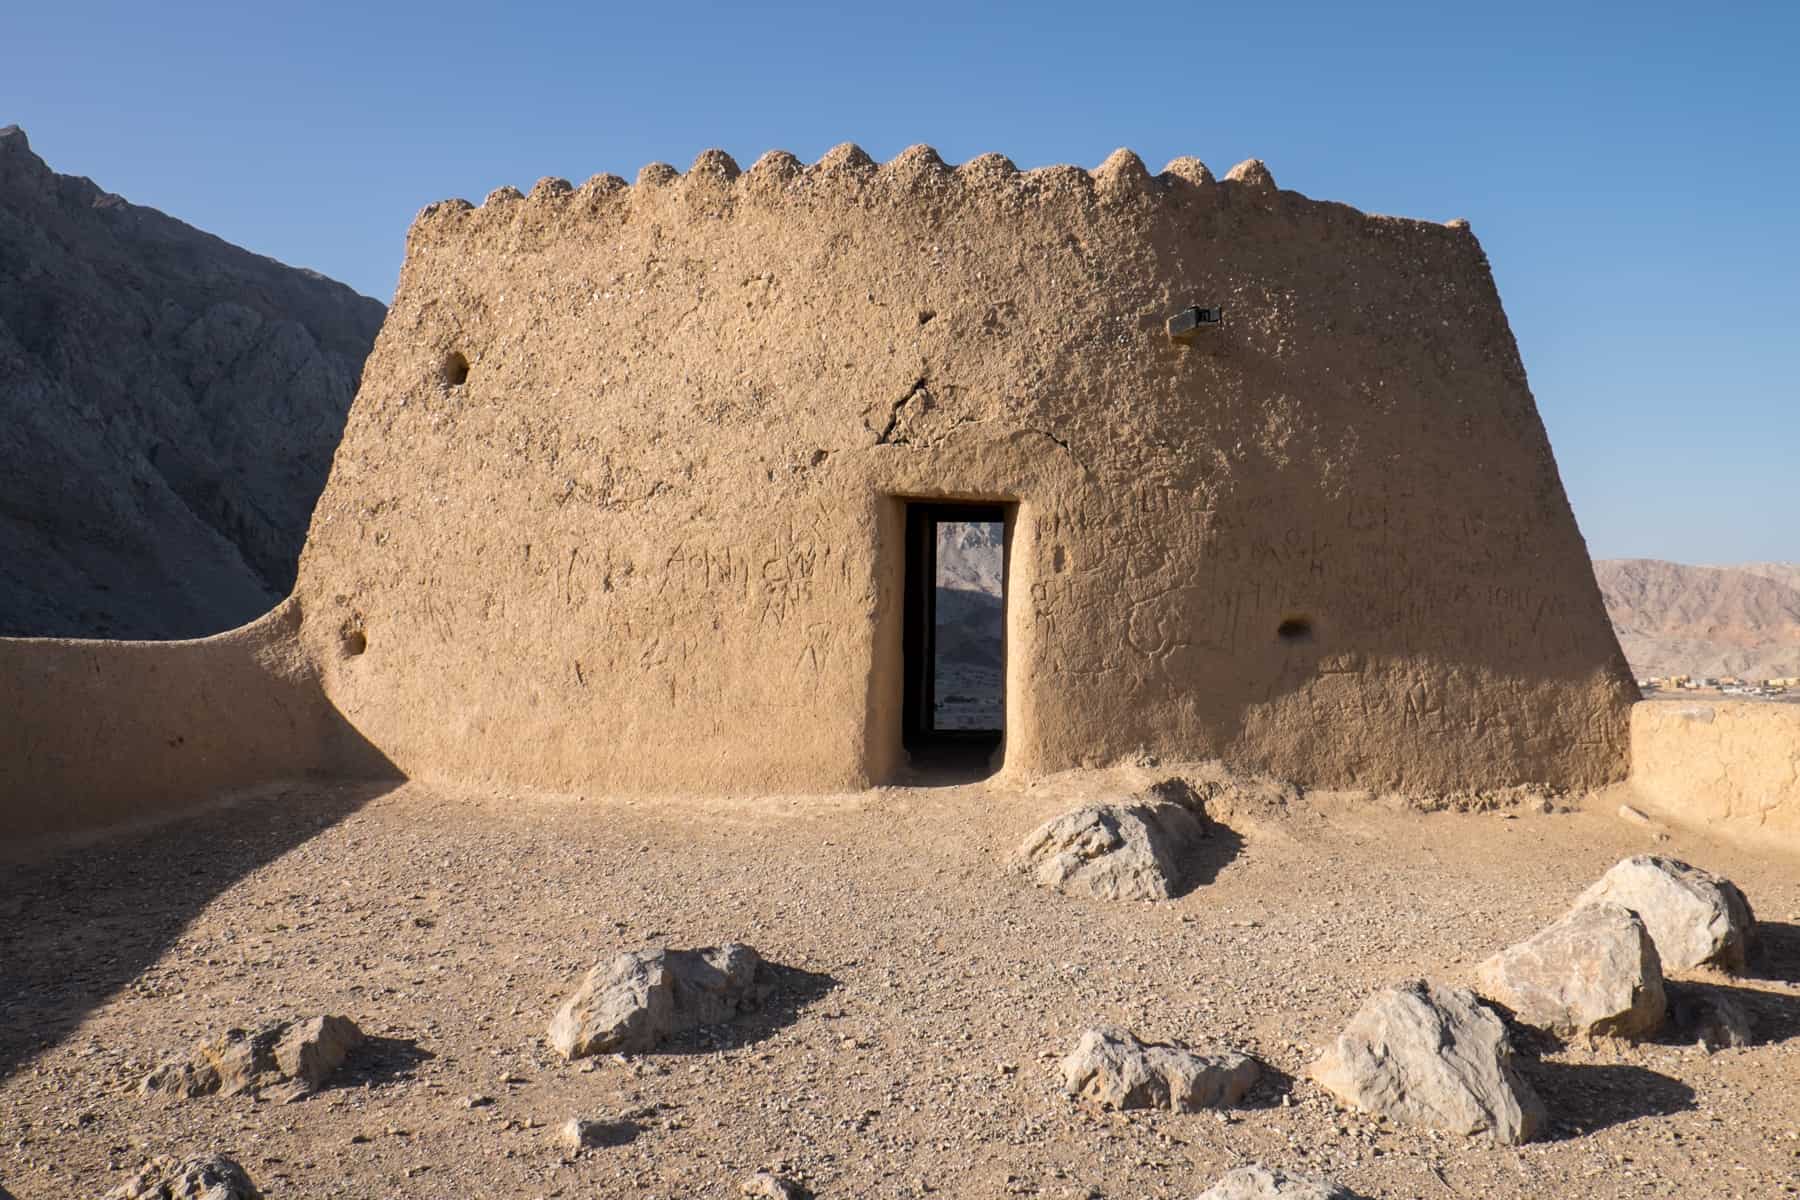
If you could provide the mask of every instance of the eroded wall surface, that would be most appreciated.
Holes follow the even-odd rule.
[[[1700,826],[1752,844],[1800,851],[1800,705],[1747,702],[1691,703],[1658,700],[1636,704],[1631,715],[1632,787],[1653,809],[1674,821]]]
[[[1305,782],[1438,791],[1533,782],[1583,787],[1623,776],[1630,685],[1483,253],[1469,228],[1379,217],[1279,190],[1257,162],[1221,180],[1190,158],[1153,177],[1125,151],[1092,173],[1066,166],[1022,173],[995,155],[950,168],[922,147],[880,166],[846,147],[809,166],[772,153],[747,172],[711,151],[686,174],[652,165],[632,187],[610,176],[433,206],[412,227],[401,281],[315,516],[296,589],[328,694],[348,721],[412,776],[503,780],[567,790],[819,790],[891,779],[899,763],[900,496],[1016,503],[1008,594],[1008,771],[1030,773],[1143,756],[1211,757]],[[1188,304],[1223,306],[1226,322],[1189,348],[1170,342],[1164,319]],[[1296,619],[1310,636],[1278,637]]]
[[[33,838],[156,819],[212,801],[234,790],[283,779],[319,775],[376,776],[393,769],[332,712],[298,643],[300,611],[291,599],[257,621],[216,637],[189,641],[131,642],[55,639],[0,639],[0,830],[9,848]]]

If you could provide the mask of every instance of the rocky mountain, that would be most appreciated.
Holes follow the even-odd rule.
[[[84,178],[56,174],[33,152],[22,129],[0,127],[0,635],[172,638],[211,634],[259,616],[291,588],[300,546],[385,307],[334,281],[245,251],[149,208],[133,205]]]
[[[1004,525],[997,522],[946,522],[939,523],[937,541],[937,586],[1000,595],[1004,562]]]
[[[1766,563],[1727,567],[1693,566],[1648,559],[1596,560],[1595,571],[1607,609],[1634,674],[1640,678],[1684,674],[1696,676],[1735,676],[1754,679],[1800,676],[1800,564]]]
[[[1735,568],[1776,582],[1800,591],[1800,563],[1762,562],[1741,564]]]
[[[1002,579],[1004,567],[1004,525],[986,522],[945,522],[938,524],[935,629],[937,688],[934,721],[938,729],[997,729],[1003,725],[1002,698],[1004,615],[1002,607]]]

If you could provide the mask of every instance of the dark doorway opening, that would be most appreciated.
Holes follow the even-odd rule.
[[[914,768],[978,779],[996,768],[1005,728],[1005,610],[1007,505],[911,502],[906,507],[905,614],[903,632],[904,683],[902,741]]]

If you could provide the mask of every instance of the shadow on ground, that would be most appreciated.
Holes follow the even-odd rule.
[[[1788,983],[1800,983],[1800,925],[1782,922],[1757,921],[1758,948],[1749,967],[1754,977]]]
[[[1733,1045],[1760,1045],[1780,1043],[1800,1035],[1800,997],[1754,987],[1755,980],[1745,980],[1746,987],[1708,981],[1686,980],[1667,983],[1671,1018],[1658,1040],[1666,1044],[1706,1043],[1715,1048]],[[1741,1041],[1732,1040],[1731,1030],[1738,1030]]]
[[[219,894],[256,869],[271,862],[399,784],[386,781],[263,788],[232,802],[144,830],[127,831],[32,862],[9,862],[0,868],[0,1081],[69,1035],[90,1011],[137,978]]]
[[[1180,864],[1183,872],[1182,885],[1175,893],[1176,897],[1183,896],[1214,881],[1222,870],[1240,855],[1245,844],[1243,836],[1218,820],[1210,820],[1207,825],[1208,834],[1184,855]]]
[[[979,735],[952,735],[909,745],[906,750],[906,764],[897,781],[901,786],[924,789],[961,787],[980,782],[994,774],[999,765],[996,757],[1001,745],[1000,739]]]
[[[1665,1116],[1695,1108],[1695,1091],[1677,1079],[1638,1066],[1605,1064],[1587,1065],[1525,1059],[1519,1061],[1520,1070],[1547,1105],[1550,1122],[1540,1141],[1559,1141],[1589,1134],[1643,1117]]]
[[[377,1087],[410,1079],[420,1064],[436,1057],[433,1053],[420,1047],[416,1039],[379,1036],[366,1036],[362,1044],[352,1051],[341,1068],[330,1077],[329,1088],[353,1088],[365,1085]]]
[[[1236,1107],[1247,1109],[1267,1109],[1280,1107],[1284,1099],[1292,1094],[1296,1081],[1295,1077],[1265,1061],[1258,1059],[1260,1071],[1257,1083],[1248,1091],[1243,1099]]]
[[[840,981],[831,975],[767,963],[774,977],[774,989],[761,1008],[728,1023],[688,1031],[671,1038],[654,1052],[660,1054],[691,1054],[733,1050],[755,1045],[797,1021],[803,1011],[839,985]]]

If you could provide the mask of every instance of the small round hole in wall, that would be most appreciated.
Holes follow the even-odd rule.
[[[1314,640],[1314,632],[1312,622],[1307,617],[1290,617],[1283,620],[1278,627],[1277,636],[1280,641],[1287,644],[1307,643]]]
[[[340,648],[342,657],[347,658],[359,656],[367,650],[367,640],[365,632],[359,628],[351,627],[342,631],[340,639]]]
[[[442,380],[449,386],[460,386],[466,383],[470,372],[470,366],[467,359],[462,353],[453,351],[446,356],[442,368]]]

